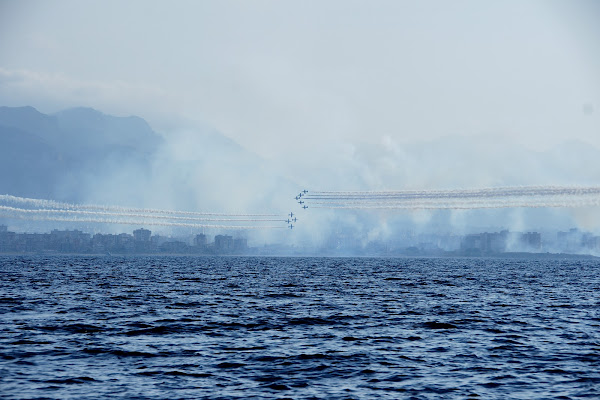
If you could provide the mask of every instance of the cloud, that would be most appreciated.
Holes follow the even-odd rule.
[[[52,74],[24,69],[8,69],[0,67],[0,103],[11,106],[34,105],[46,112],[54,112],[66,108],[77,106],[88,106],[102,109],[107,112],[117,114],[166,115],[169,110],[169,94],[158,86],[145,84],[135,84],[122,81],[84,80],[63,74],[56,73]],[[167,105],[163,108],[158,107],[162,103]]]

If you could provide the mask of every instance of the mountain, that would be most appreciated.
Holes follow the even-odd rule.
[[[51,198],[68,201],[78,201],[86,197],[77,190],[83,179],[95,175],[99,179],[109,163],[116,162],[149,166],[151,156],[158,148],[162,140],[142,119],[135,117],[126,118],[109,116],[92,109],[77,108],[50,115],[43,114],[31,107],[0,107],[0,192],[13,194],[18,196]]]
[[[40,137],[14,127],[0,126],[0,192],[33,197],[48,197],[54,195],[54,188],[63,173],[68,170],[65,161],[57,150]]]
[[[162,143],[162,137],[152,130],[146,121],[136,116],[122,117],[117,117],[104,114],[94,109],[81,107],[65,110],[57,113],[52,116],[57,122],[59,135],[55,135],[57,145],[68,145],[78,149],[85,148],[112,147],[133,148],[140,152],[153,153]]]
[[[41,137],[42,138],[47,137],[51,139],[59,135],[59,127],[57,117],[41,113],[33,107],[26,106],[24,107],[0,107],[0,125],[19,129]]]
[[[280,176],[262,159],[213,129],[207,128],[176,132],[161,135],[155,132],[144,119],[135,116],[125,117],[111,116],[90,108],[73,108],[53,114],[44,114],[31,107],[0,107],[0,192],[19,196],[52,199],[71,202],[115,204],[139,207],[152,207],[200,210],[230,210],[254,212],[275,207],[281,194],[287,199],[298,189],[295,185]]]

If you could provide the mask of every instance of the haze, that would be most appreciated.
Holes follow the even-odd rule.
[[[169,155],[180,161],[194,158],[195,149],[204,146],[207,132],[219,132],[263,159],[270,172],[301,188],[345,190],[470,187],[529,184],[600,184],[600,175],[595,168],[600,140],[600,3],[589,1],[411,1],[308,1],[201,1],[160,2],[156,1],[0,1],[0,106],[30,105],[47,114],[82,105],[120,116],[139,115],[165,138]],[[260,191],[268,186],[271,204],[296,194],[278,192],[274,185],[251,180],[242,188],[249,191],[256,182]],[[231,187],[202,187],[201,193],[212,192],[212,198],[237,196],[240,192],[233,181]],[[102,184],[89,198],[110,192],[110,185]],[[194,206],[204,206],[200,194],[191,189]],[[234,173],[228,159],[218,168]],[[113,200],[122,201],[115,187]],[[500,225],[502,217],[491,218]]]

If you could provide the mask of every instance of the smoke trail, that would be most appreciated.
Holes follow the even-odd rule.
[[[507,187],[461,190],[422,190],[378,192],[336,192],[328,191],[312,192],[303,198],[305,202],[315,208],[391,209],[460,209],[528,207],[532,208],[551,207],[572,207],[595,206],[600,205],[600,187],[530,186],[528,187]]]
[[[509,204],[435,204],[431,205],[423,204],[408,204],[404,205],[394,204],[387,205],[383,204],[367,205],[335,205],[313,206],[310,208],[325,209],[392,209],[415,210],[425,210],[448,209],[460,210],[479,209],[521,208],[573,208],[589,206],[589,203],[564,204],[548,203],[533,204],[529,202],[515,203],[517,202]],[[600,203],[598,203],[594,205],[600,205]]]
[[[150,221],[144,219],[136,220],[131,220],[115,219],[95,217],[67,217],[52,215],[42,215],[34,214],[27,212],[32,210],[19,209],[7,210],[4,208],[0,208],[0,216],[18,219],[23,219],[41,221],[76,222],[79,223],[104,223],[111,224],[134,225],[138,226],[143,225],[171,227],[206,228],[233,229],[285,229],[286,226],[250,225],[231,225],[209,224],[199,224],[179,222],[172,222]]]
[[[82,205],[39,199],[27,198],[9,195],[0,195],[0,215],[12,218],[45,221],[79,222],[133,225],[147,225],[171,227],[209,228],[232,229],[277,229],[286,228],[286,226],[274,226],[264,224],[271,222],[285,222],[284,216],[279,214],[234,214],[151,209],[114,206]]]
[[[580,197],[576,198],[554,197],[535,198],[529,197],[494,198],[484,199],[446,199],[442,198],[434,199],[429,198],[425,199],[395,200],[362,200],[364,201],[337,199],[330,201],[317,201],[309,203],[314,207],[327,206],[331,208],[340,207],[351,207],[355,208],[372,207],[420,208],[496,208],[519,207],[577,207],[595,205],[600,205],[600,196],[592,197]]]
[[[14,211],[17,212],[35,214],[61,214],[82,215],[101,216],[124,217],[134,217],[147,219],[179,220],[184,221],[217,222],[217,221],[230,222],[286,222],[282,219],[234,218],[210,218],[184,217],[172,215],[145,214],[139,213],[126,213],[99,211],[78,210],[60,209],[27,209],[5,206],[0,205],[0,210]]]
[[[205,216],[242,217],[280,217],[283,215],[266,213],[264,214],[222,213],[210,212],[197,212],[140,208],[132,208],[108,205],[81,205],[50,200],[29,198],[7,195],[0,195],[0,202],[2,202],[46,209],[71,210],[80,210],[101,211],[123,213],[156,214],[168,215]]]
[[[399,191],[377,192],[314,192],[303,198],[307,200],[345,198],[346,199],[390,199],[413,198],[466,198],[489,197],[524,196],[580,195],[593,194],[600,194],[600,187],[581,187],[534,186],[530,187],[514,187],[492,188],[469,190],[443,190]]]

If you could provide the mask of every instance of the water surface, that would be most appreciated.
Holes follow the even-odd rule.
[[[164,257],[0,256],[0,393],[6,399],[95,399],[99,398],[148,399],[447,399],[600,398],[600,264],[597,260],[344,258]]]

